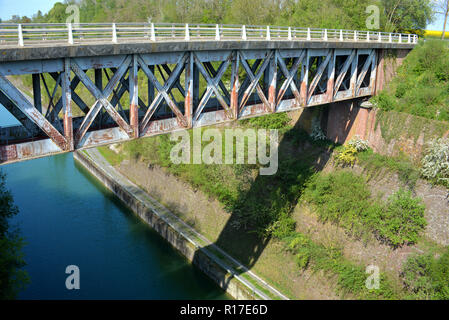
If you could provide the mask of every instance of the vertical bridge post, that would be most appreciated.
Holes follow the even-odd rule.
[[[139,135],[139,128],[138,105],[138,69],[137,54],[132,55],[132,60],[129,75],[130,109],[130,125],[133,131],[133,137],[138,139]]]

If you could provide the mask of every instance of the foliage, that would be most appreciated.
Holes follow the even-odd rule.
[[[418,241],[419,234],[425,227],[427,223],[424,217],[425,206],[423,204],[421,198],[413,198],[411,192],[400,189],[400,190],[389,197],[387,204],[379,213],[379,217],[372,217],[373,221],[373,225],[380,237],[386,239],[394,246],[399,246],[403,244],[412,244]]]
[[[381,278],[379,290],[371,290],[367,289],[365,283],[367,275],[363,267],[348,260],[344,257],[341,248],[324,246],[313,241],[307,236],[301,233],[295,233],[284,239],[287,251],[293,253],[297,264],[300,269],[310,268],[316,271],[323,271],[330,276],[337,276],[338,291],[342,294],[351,294],[357,298],[362,299],[372,299],[377,298],[390,299],[395,298],[397,294],[390,280],[383,273],[379,274]]]
[[[338,152],[335,158],[337,164],[346,165],[354,165],[357,159],[356,156],[358,152],[356,147],[352,145],[347,144],[342,147],[342,148],[340,152]]]
[[[357,160],[357,156],[360,152],[367,151],[369,147],[368,141],[362,140],[359,135],[355,135],[348,143],[337,149],[337,152],[335,158],[337,164],[344,165],[349,165],[351,166],[355,164]]]
[[[33,17],[21,17],[16,15],[12,17],[11,22],[57,22],[64,23],[68,15],[64,12],[68,5],[76,3],[80,5],[80,16],[81,22],[139,22],[206,23],[222,23],[256,25],[288,25],[300,27],[305,27],[366,30],[366,20],[369,15],[366,11],[367,6],[376,5],[380,10],[380,29],[390,31],[416,31],[425,28],[432,15],[430,0],[324,0],[320,1],[310,0],[296,1],[292,0],[144,0],[68,0],[63,3],[57,2],[48,13],[37,12]],[[257,8],[257,10],[248,10],[248,8]]]
[[[440,183],[449,187],[449,139],[445,138],[430,141],[425,157],[422,160],[422,174],[425,178],[435,182]]]
[[[292,127],[289,124],[291,120],[286,112],[277,113],[256,117],[244,120],[241,121],[241,124],[257,129],[275,129],[283,131],[286,131]]]
[[[443,41],[433,40],[429,40],[416,46],[405,59],[402,65],[398,68],[397,75],[392,81],[390,86],[373,99],[379,108],[386,110],[393,110],[427,118],[437,120],[449,121],[449,49],[447,43]]]
[[[414,298],[423,299],[440,299],[449,300],[449,246],[442,255],[437,258],[432,254],[416,254],[409,257],[403,268],[402,277],[406,289],[412,293]]]
[[[385,27],[386,31],[397,32],[399,31],[404,32],[416,32],[422,30],[432,21],[434,13],[432,6],[433,5],[432,0],[382,0],[383,5],[386,18]]]
[[[399,179],[403,184],[413,190],[420,175],[420,171],[411,161],[409,157],[404,154],[394,157],[385,156],[374,152],[371,149],[358,153],[357,157],[358,163],[363,166],[367,173],[376,176],[384,173],[385,170],[397,173]]]
[[[5,175],[0,171],[0,299],[14,299],[18,293],[25,285],[28,281],[28,277],[25,271],[20,269],[25,265],[21,251],[23,245],[23,241],[19,236],[17,230],[11,230],[8,220],[19,212],[14,203],[11,193],[6,189],[5,182]]]
[[[323,132],[321,128],[320,120],[318,117],[314,117],[311,124],[311,130],[310,137],[315,141],[326,140],[327,138],[325,134]]]
[[[360,152],[365,151],[369,149],[369,145],[368,141],[361,139],[362,138],[358,135],[355,135],[348,143],[348,145],[355,148],[357,152]]]
[[[405,244],[412,244],[417,242],[419,234],[427,224],[424,218],[424,206],[421,199],[413,198],[410,192],[400,190],[392,195],[385,204],[373,198],[364,177],[345,171],[338,171],[330,174],[316,174],[307,185],[304,194],[304,199],[314,205],[319,216],[322,221],[328,221],[339,225],[355,236],[362,237],[368,230],[380,239],[395,247]]]

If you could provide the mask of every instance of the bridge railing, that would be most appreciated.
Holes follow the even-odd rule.
[[[110,42],[117,43],[121,41],[137,40],[142,41],[156,41],[225,40],[277,40],[332,41],[404,43],[417,43],[419,37],[414,34],[405,34],[335,29],[302,28],[278,26],[229,25],[201,24],[159,23],[97,23],[67,24],[63,23],[43,24],[32,23],[22,24],[0,23],[0,46],[10,45],[15,46],[35,45],[53,43],[59,43],[80,44],[94,41],[99,42]]]

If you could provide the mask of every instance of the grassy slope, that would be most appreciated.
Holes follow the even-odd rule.
[[[428,40],[425,42],[421,42],[407,57],[402,65],[398,70],[397,75],[392,81],[390,86],[374,98],[380,108],[387,110],[393,110],[427,118],[436,120],[449,121],[449,43],[444,41],[432,40]]]
[[[316,243],[305,234],[291,231],[295,221],[290,217],[302,193],[311,187],[307,184],[316,170],[317,160],[323,157],[323,153],[331,152],[336,147],[325,143],[317,144],[313,142],[303,133],[297,129],[286,129],[281,141],[279,172],[273,177],[257,176],[257,166],[241,165],[173,165],[169,160],[168,155],[172,145],[167,136],[163,136],[131,142],[125,145],[124,150],[127,157],[135,157],[144,162],[158,165],[194,187],[199,188],[207,195],[220,200],[231,214],[231,221],[249,230],[256,230],[257,234],[245,232],[235,228],[225,228],[218,240],[218,244],[230,253],[243,261],[247,259],[242,243],[257,243],[268,236],[275,237],[268,241],[276,242],[260,259],[264,260],[264,265],[256,264],[254,269],[291,296],[295,296],[295,292],[289,284],[290,276],[280,277],[278,268],[271,268],[281,260],[285,263],[285,272],[294,273],[292,265],[297,264],[299,272],[324,271],[336,286],[338,293],[348,293],[351,297],[368,298],[382,297],[387,298],[404,297],[407,293],[395,284],[398,280],[390,279],[390,275],[382,274],[384,286],[381,291],[371,291],[364,288],[364,280],[366,275],[362,266],[346,258],[342,253],[342,248]],[[371,153],[364,153],[359,156],[361,160],[372,173],[379,165],[388,167],[393,171],[397,171],[406,182],[413,184],[417,171],[406,160],[398,161],[380,157]],[[257,118],[246,124],[256,127],[285,127],[287,119],[282,115],[276,115],[269,118]],[[106,148],[101,148],[101,152],[115,165],[126,157],[116,156]],[[358,219],[363,230],[371,232],[362,219]],[[357,206],[357,199],[351,198],[352,206]],[[304,143],[310,147],[305,153],[303,149]],[[207,230],[201,230],[207,236],[211,236]],[[297,241],[302,244],[299,250]]]

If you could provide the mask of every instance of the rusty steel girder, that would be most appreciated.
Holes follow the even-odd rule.
[[[373,95],[375,91],[378,49],[302,49],[293,49],[192,51],[70,58],[50,60],[32,60],[18,63],[12,62],[0,63],[0,103],[20,122],[20,126],[0,127],[0,163],[7,163],[64,152],[118,142],[189,128],[204,126],[277,112],[282,112],[350,99]],[[33,97],[29,97],[17,87],[9,76],[32,74]],[[85,88],[94,102],[90,108],[85,96],[80,93],[81,86]],[[75,105],[83,115],[74,116],[73,109]],[[49,100],[48,106],[43,104],[43,94]]]

